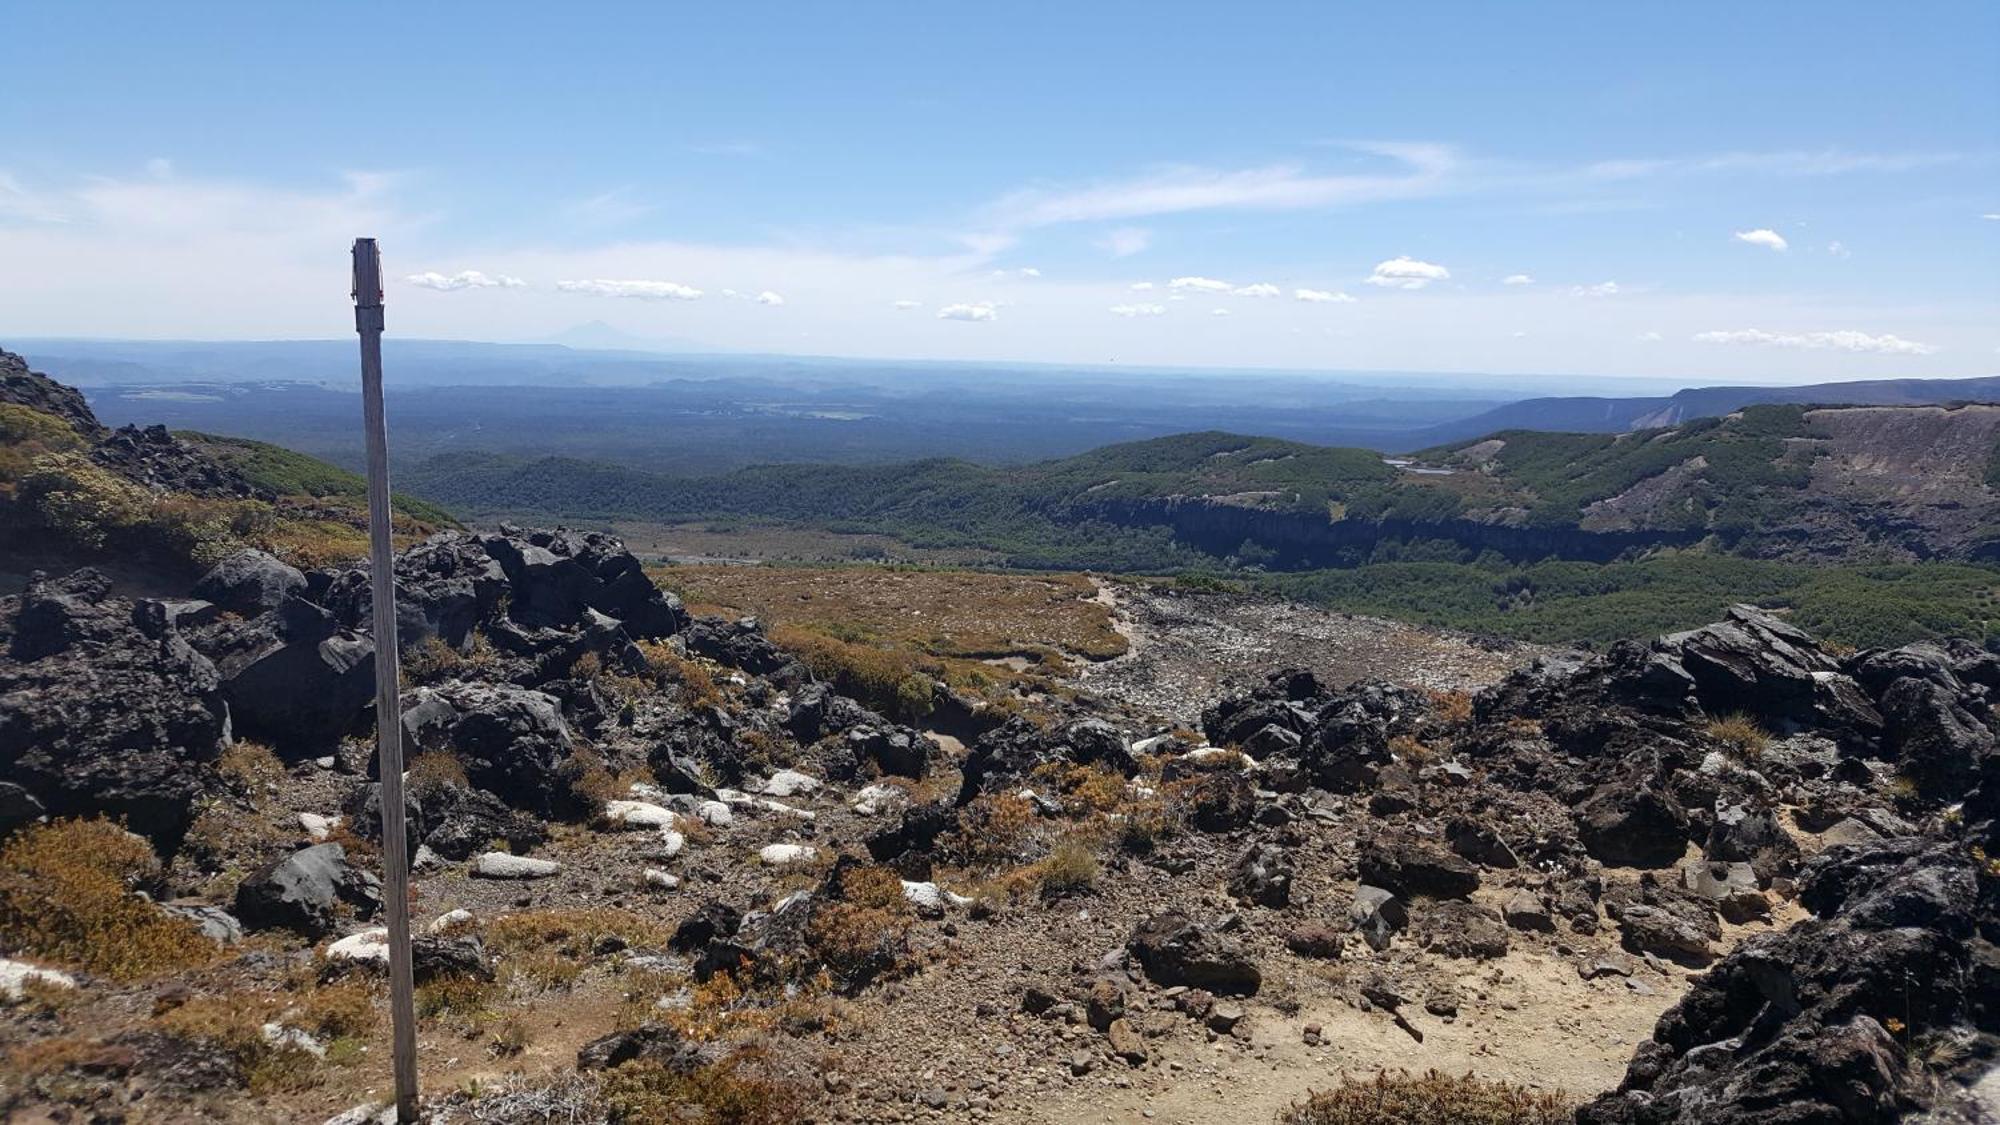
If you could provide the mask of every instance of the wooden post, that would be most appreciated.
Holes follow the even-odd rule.
[[[381,374],[381,338],[385,324],[378,247],[373,238],[357,238],[353,245],[353,293],[360,346],[367,464],[376,685],[376,706],[385,900],[389,946],[389,972],[396,1121],[409,1125],[419,1120],[412,960],[408,904],[409,870],[399,696],[399,659],[386,428]]]

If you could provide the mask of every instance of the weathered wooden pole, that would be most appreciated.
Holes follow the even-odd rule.
[[[373,238],[357,238],[353,245],[353,294],[360,345],[367,464],[376,685],[376,709],[385,899],[388,934],[393,1063],[397,1121],[407,1125],[419,1120],[414,1000],[408,903],[409,864],[406,832],[399,695],[399,658],[386,427],[382,385],[381,340],[385,322],[378,246]]]

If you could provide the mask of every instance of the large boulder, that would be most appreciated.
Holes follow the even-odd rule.
[[[1900,772],[1911,779],[1923,795],[1940,800],[1959,800],[1976,783],[1983,760],[1995,751],[1994,733],[1962,702],[1960,693],[1934,679],[1906,676],[1893,681],[1882,694],[1881,707],[1886,723],[1886,740],[1898,759]]]
[[[247,621],[224,620],[196,633],[196,644],[215,661],[238,732],[265,742],[290,758],[324,755],[362,720],[374,697],[374,646],[371,638],[340,627],[330,612],[298,596],[286,596],[275,611]]]
[[[1195,987],[1220,995],[1253,995],[1261,985],[1261,972],[1242,945],[1232,936],[1195,922],[1175,911],[1166,911],[1140,920],[1127,947],[1149,978],[1162,985]]]
[[[338,923],[338,907],[345,902],[371,911],[379,900],[379,884],[374,876],[349,865],[345,849],[337,842],[310,846],[273,862],[245,878],[237,888],[234,913],[245,925],[253,929],[284,928],[315,940],[332,932]]]
[[[444,686],[438,692],[458,714],[448,736],[473,786],[492,792],[510,806],[548,816],[575,813],[562,770],[572,755],[573,737],[556,700],[546,693],[517,687],[458,682]]]
[[[1782,729],[1820,727],[1851,735],[1868,736],[1880,730],[1881,720],[1861,686],[1843,672],[1839,661],[1821,647],[1810,634],[1747,604],[1728,607],[1723,621],[1663,637],[1654,643],[1654,652],[1679,666],[1692,681],[1701,708],[1712,716],[1744,711]]]
[[[192,591],[195,597],[207,600],[224,610],[251,618],[278,608],[287,597],[305,592],[306,578],[302,572],[261,550],[243,549],[225,556],[197,581]]]
[[[37,574],[23,593],[0,602],[0,773],[50,816],[113,815],[166,851],[176,846],[191,822],[196,801],[216,787],[213,767],[229,736],[229,714],[213,664],[188,645],[164,603],[112,598],[109,579],[89,568],[56,580]]]
[[[572,627],[587,609],[593,609],[621,622],[635,639],[671,636],[687,623],[678,599],[664,592],[647,578],[639,561],[613,536],[562,529],[526,531],[503,526],[499,533],[480,537],[479,542],[504,571],[511,588],[510,616],[527,626]]]
[[[1592,857],[1608,865],[1652,868],[1672,866],[1681,860],[1690,842],[1691,824],[1687,812],[1668,789],[1643,782],[1623,779],[1600,786],[1576,811],[1579,838]]]
[[[1476,866],[1438,844],[1412,836],[1384,835],[1364,843],[1358,861],[1358,876],[1363,883],[1383,888],[1405,897],[1460,898],[1471,894],[1481,883]]]

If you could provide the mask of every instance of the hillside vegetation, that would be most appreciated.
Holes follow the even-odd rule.
[[[27,369],[19,357],[0,351],[0,529],[9,548],[0,563],[10,567],[24,560],[104,560],[172,571],[203,567],[241,546],[260,547],[298,565],[312,566],[357,559],[367,550],[365,484],[352,474],[309,457],[262,443],[205,435],[173,436],[161,427],[106,429],[74,391]],[[408,499],[397,500],[396,533],[406,543],[456,522],[440,508]]]

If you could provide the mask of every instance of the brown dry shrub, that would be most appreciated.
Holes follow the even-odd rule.
[[[107,819],[63,820],[20,830],[0,850],[0,946],[11,954],[49,960],[124,981],[208,963],[217,955],[217,947],[193,924],[130,892],[129,883],[158,869],[151,846]]]
[[[1085,894],[1094,890],[1099,873],[1098,861],[1092,849],[1082,841],[1074,838],[1061,840],[1034,868],[1034,876],[1043,897],[1053,899]]]
[[[1372,1080],[1348,1078],[1332,1090],[1316,1093],[1279,1114],[1279,1125],[1557,1125],[1571,1122],[1575,1110],[1559,1095],[1538,1092],[1503,1082],[1482,1080],[1472,1076],[1450,1077],[1432,1069],[1419,1077],[1400,1070],[1379,1072]]]
[[[267,744],[246,739],[237,739],[225,748],[217,760],[216,767],[223,778],[237,786],[240,791],[260,796],[266,785],[283,781],[286,773],[284,766],[275,753]]]
[[[1036,811],[1033,802],[1014,794],[978,796],[960,812],[959,828],[941,841],[944,851],[958,863],[966,867],[985,868],[1017,861],[1036,820]]]
[[[608,1073],[604,1080],[602,1096],[614,1124],[673,1121],[697,1125],[791,1125],[807,1117],[807,1102],[801,1090],[760,1072],[766,1056],[760,1049],[745,1048],[721,1061],[683,1074],[655,1063],[628,1063]]]
[[[928,715],[932,708],[934,691],[928,673],[936,669],[910,652],[846,640],[815,629],[780,624],[769,631],[771,641],[802,659],[817,678],[831,682],[836,690],[902,722],[916,723]]]
[[[894,907],[865,906],[843,900],[816,905],[807,929],[807,945],[835,979],[848,988],[857,987],[879,977],[894,974],[905,968],[909,953],[908,937],[912,922],[909,909],[902,898],[899,883]]]
[[[1436,716],[1447,723],[1462,724],[1470,721],[1473,716],[1473,700],[1471,694],[1462,690],[1449,689],[1447,690],[1433,690],[1428,693]]]
[[[1098,766],[1086,766],[1075,763],[1058,761],[1045,763],[1034,770],[1032,776],[1054,788],[1066,798],[1074,811],[1093,812],[1109,812],[1123,804],[1126,796],[1126,783],[1124,777],[1115,771]]]

